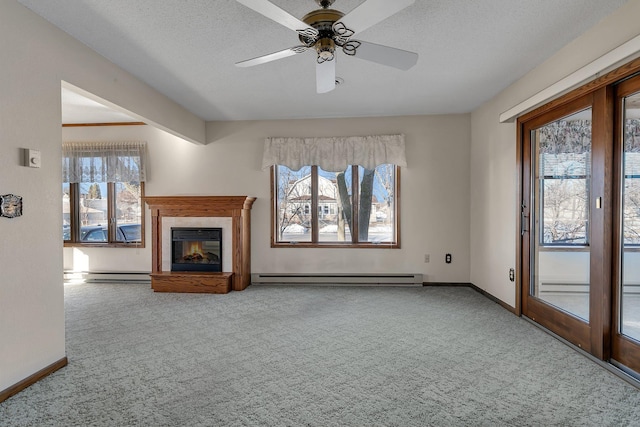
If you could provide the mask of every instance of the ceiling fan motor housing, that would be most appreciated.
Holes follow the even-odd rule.
[[[337,10],[325,8],[325,9],[314,10],[303,17],[302,21],[314,28],[318,31],[318,35],[314,39],[301,34],[298,38],[309,47],[314,46],[318,55],[318,62],[331,61],[334,57],[335,46],[333,24],[341,19],[345,15]]]

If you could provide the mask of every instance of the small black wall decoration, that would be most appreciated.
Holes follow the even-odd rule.
[[[8,194],[0,196],[0,216],[8,218],[14,218],[22,215],[22,197],[12,194]]]

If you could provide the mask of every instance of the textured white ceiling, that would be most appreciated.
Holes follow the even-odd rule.
[[[346,81],[332,92],[320,95],[315,93],[315,61],[313,53],[309,52],[251,68],[236,68],[234,63],[299,44],[296,33],[231,0],[17,0],[24,5],[205,120],[237,120],[377,116],[459,113],[472,111],[623,4],[627,0],[417,0],[415,4],[382,22],[358,34],[354,38],[417,52],[419,56],[418,64],[407,72],[338,54],[337,75]],[[279,6],[298,18],[318,7],[313,0],[272,0]],[[332,7],[347,13],[363,0],[337,0]]]

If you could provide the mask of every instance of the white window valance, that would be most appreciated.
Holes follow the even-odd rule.
[[[334,172],[344,171],[348,165],[359,165],[371,170],[382,164],[392,164],[402,167],[406,167],[405,145],[404,135],[399,135],[384,135],[318,138],[318,137],[301,138],[283,137],[266,138],[263,156],[262,166],[263,170],[273,165],[283,165],[293,170],[298,170],[304,166],[316,165],[327,171]]]
[[[63,182],[76,183],[129,182],[146,182],[145,158],[146,150],[146,142],[138,141],[126,141],[124,142],[64,142],[62,146],[62,162]]]

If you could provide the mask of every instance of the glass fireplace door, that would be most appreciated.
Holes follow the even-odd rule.
[[[222,272],[222,228],[171,228],[172,242],[172,258],[171,271],[199,271]]]

